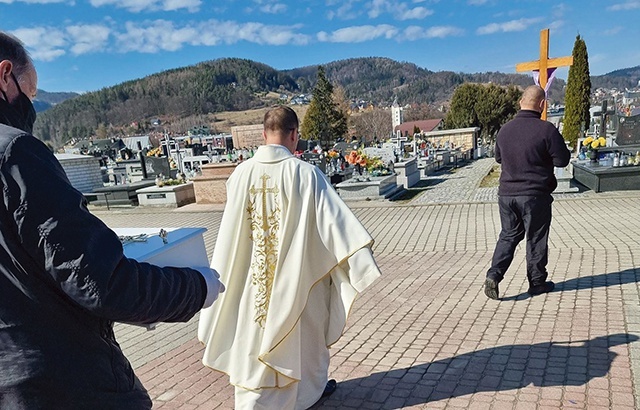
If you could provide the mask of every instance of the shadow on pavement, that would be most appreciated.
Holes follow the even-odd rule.
[[[634,269],[633,268],[622,271],[582,277],[570,279],[566,281],[555,283],[555,287],[552,293],[565,291],[569,291],[585,289],[591,289],[640,282],[640,269]],[[500,298],[501,301],[523,300],[532,297],[525,292],[520,294],[512,296]],[[554,278],[550,277],[551,281]]]
[[[608,348],[637,341],[639,337],[632,334],[616,334],[573,342],[549,342],[533,344],[508,345],[485,349],[407,368],[375,373],[365,377],[340,382],[335,393],[316,404],[313,408],[338,407],[343,403],[350,407],[394,409],[433,402],[480,392],[492,392],[516,389],[531,385],[540,387],[555,386],[576,386],[586,384],[589,380],[607,375],[617,354]]]

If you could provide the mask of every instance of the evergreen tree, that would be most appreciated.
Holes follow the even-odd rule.
[[[568,76],[565,100],[565,113],[563,127],[563,135],[565,139],[575,146],[583,128],[589,124],[590,118],[589,110],[590,106],[591,84],[589,69],[587,49],[584,40],[578,35],[575,41],[572,53],[573,59],[573,65],[570,67]]]
[[[482,136],[485,141],[492,141],[502,125],[512,118],[517,111],[521,93],[514,85],[506,88],[493,84],[488,85],[465,83],[456,89],[453,96],[450,109],[445,120],[445,128],[450,129],[457,128],[480,127]]]
[[[306,113],[301,126],[301,134],[304,139],[315,140],[320,141],[321,145],[326,148],[337,138],[345,135],[347,131],[347,118],[346,113],[340,111],[333,95],[333,86],[326,77],[324,68],[319,65],[316,85],[313,90],[313,96],[309,108]]]
[[[475,126],[480,126],[475,109],[475,105],[483,88],[480,84],[465,83],[456,88],[452,98],[450,108],[445,120],[445,129],[465,128]]]

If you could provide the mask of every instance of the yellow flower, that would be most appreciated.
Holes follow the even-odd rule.
[[[591,148],[593,149],[597,149],[599,146],[599,142],[598,140],[594,140],[591,144]]]
[[[598,140],[600,144],[600,146],[604,147],[605,145],[606,147],[606,139],[603,137],[599,137]]]
[[[595,140],[591,137],[587,137],[583,142],[583,146],[587,147]]]

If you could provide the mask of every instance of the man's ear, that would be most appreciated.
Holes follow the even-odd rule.
[[[540,112],[543,112],[545,107],[546,99],[542,99],[539,103]]]
[[[11,61],[7,60],[2,60],[0,63],[0,90],[6,93],[8,91],[8,87],[11,80],[12,65]]]

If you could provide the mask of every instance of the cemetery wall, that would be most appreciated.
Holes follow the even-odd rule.
[[[246,148],[259,146],[264,145],[264,140],[262,134],[264,128],[262,124],[257,125],[239,126],[231,127],[231,131],[234,148]]]
[[[476,142],[479,135],[480,129],[479,127],[469,127],[471,128],[456,129],[427,132],[422,134],[422,138],[430,142],[436,146],[444,147],[448,141],[449,145],[454,144],[454,148],[459,148],[463,151],[468,150],[475,149],[477,146]]]

